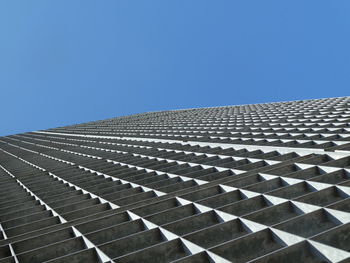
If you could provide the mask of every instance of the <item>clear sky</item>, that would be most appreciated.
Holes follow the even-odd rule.
[[[350,0],[344,0],[295,0],[291,1],[249,0],[210,0],[93,0],[37,0],[33,1],[1,0],[0,8],[0,135],[5,135],[78,123],[149,111],[224,105],[229,105],[342,96],[350,95]]]

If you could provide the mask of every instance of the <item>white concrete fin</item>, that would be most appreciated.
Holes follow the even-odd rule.
[[[219,217],[224,221],[222,222],[227,222],[233,220],[237,218],[237,216],[232,215],[228,213],[217,210],[214,210],[214,211],[217,215]]]
[[[347,195],[350,196],[350,187],[342,186],[337,185],[336,187],[341,191]]]
[[[215,169],[219,171],[220,172],[228,170],[227,169],[227,168],[215,166]],[[230,176],[232,176],[231,174]]]
[[[277,205],[288,201],[289,200],[285,199],[269,195],[267,195],[263,194],[264,197],[274,205]]]
[[[317,144],[321,144],[329,142],[329,141],[316,140],[312,140]]]
[[[141,185],[135,184],[137,183],[128,182],[126,183],[130,183],[130,185],[134,188],[136,188],[140,186]],[[140,188],[143,190],[144,190],[142,187]]]
[[[82,236],[83,235],[79,232],[81,231],[79,231],[73,226],[71,227],[75,236],[78,237]]]
[[[2,226],[0,222],[0,233],[2,233],[4,239],[7,239],[8,238],[5,232],[4,231],[3,227]]]
[[[161,233],[165,238],[165,239],[169,241],[179,238],[180,237],[175,234],[161,227],[159,227],[159,229]]]
[[[103,199],[105,203],[107,203],[112,207],[110,208],[115,209],[119,208],[121,207],[117,205],[104,199]]]
[[[61,215],[57,214],[54,210],[51,210],[53,214],[53,215],[58,217],[61,223],[67,223],[68,221],[64,219]]]
[[[88,192],[85,190],[83,190],[87,192],[85,193],[87,193],[92,197],[90,198],[94,198],[92,199],[96,198],[100,200],[99,196],[96,195],[92,193]]]
[[[319,166],[319,169],[325,173],[329,173],[341,170],[341,168],[330,167],[326,166]]]
[[[83,235],[80,236],[83,238],[85,245],[86,243],[87,248],[95,248],[95,245]]]
[[[153,191],[158,197],[161,196],[166,195],[166,193],[156,190],[153,190]]]
[[[249,158],[245,158],[252,163],[255,163],[261,161],[261,159],[251,157],[247,157]]]
[[[307,182],[307,183],[317,190],[319,191],[327,188],[332,187],[332,185],[323,183],[308,181]]]
[[[206,165],[201,164],[200,166],[204,169],[212,168],[214,166]],[[216,169],[216,166],[215,167]]]
[[[167,173],[166,175],[170,178],[180,177],[180,176],[173,174],[171,174]]]
[[[183,182],[189,181],[194,179],[189,177],[176,175],[174,176],[177,177],[181,178],[181,180],[185,181]]]
[[[231,261],[227,260],[224,258],[220,256],[209,251],[206,251],[206,252],[211,259],[216,263],[231,263]]]
[[[284,143],[293,141],[294,140],[288,139],[282,139],[280,140]],[[277,134],[278,134],[278,133],[277,132]],[[282,134],[281,133],[281,135],[282,135]]]
[[[201,166],[202,168],[202,165],[196,163],[188,162],[183,162],[183,164],[187,164],[191,167],[197,166]],[[206,168],[211,168],[211,166],[210,166]]]
[[[284,177],[282,177],[280,178],[288,184],[291,185],[296,184],[302,182],[303,182],[303,180],[292,178]]]
[[[233,169],[228,169],[231,171],[235,174],[237,175],[240,174],[245,173],[247,172],[243,170]]]
[[[237,161],[245,159],[244,157],[237,157],[229,156],[235,161]]]
[[[315,211],[321,209],[321,207],[313,205],[300,202],[295,201],[291,201],[293,205],[294,205],[304,213],[310,213]]]
[[[245,197],[250,198],[255,197],[260,195],[259,193],[247,190],[240,189],[237,191],[240,191]]]
[[[180,197],[175,197],[176,199],[182,206],[187,205],[192,203],[192,202],[187,200]]]
[[[141,218],[142,223],[143,222],[147,229],[153,229],[158,227],[157,225],[143,218]]]
[[[141,218],[141,217],[130,211],[126,211],[128,215],[131,219],[132,220],[136,220]]]
[[[8,245],[10,249],[11,254],[13,257],[15,263],[19,263],[19,261],[15,252],[13,248],[13,246],[11,243],[9,244]],[[6,234],[4,233],[3,233],[5,238],[6,238]]]
[[[347,150],[335,150],[335,153],[345,153],[343,154],[350,152]]]
[[[197,208],[200,212],[204,213],[210,211],[214,210],[213,209],[206,206],[205,206],[195,203],[192,204],[195,206],[196,210]]]
[[[129,182],[122,179],[120,179],[120,182],[123,184],[128,184]],[[131,185],[131,184],[130,183],[130,185]]]
[[[148,192],[153,190],[153,189],[143,186],[141,186],[141,188],[144,192]],[[140,186],[139,184],[138,186]]]
[[[109,177],[111,178],[113,182],[120,181],[119,179],[114,177]]]
[[[257,223],[243,218],[240,218],[241,222],[248,228],[253,232],[257,232],[264,229],[268,228],[268,227],[262,224]]]
[[[314,167],[315,165],[306,164],[300,163],[296,163],[295,165],[300,168],[302,169],[306,169]]]
[[[268,160],[263,160],[270,165],[272,165],[276,164],[281,163],[280,161]]]
[[[326,208],[324,208],[326,211],[342,223],[345,224],[350,222],[350,213],[345,212],[337,210]]]
[[[259,173],[260,176],[266,180],[271,180],[277,178],[278,178],[278,176],[269,174],[261,173]]]
[[[209,182],[202,180],[198,179],[194,179],[195,182],[199,185],[207,184]]]
[[[350,257],[350,253],[343,250],[337,249],[337,248],[322,244],[318,242],[310,240],[308,240],[309,244],[311,245],[315,248],[323,255],[329,260],[332,262],[339,262]]]
[[[99,258],[100,258],[101,262],[105,263],[106,262],[115,262],[110,259],[112,258],[110,258],[102,251],[97,247],[95,247],[95,249]]]
[[[204,251],[205,249],[185,239],[181,238],[180,239],[183,244],[192,255],[195,254],[199,253]]]
[[[233,187],[220,184],[219,187],[225,192],[231,192],[237,189],[238,188]]]
[[[306,240],[305,239],[299,236],[288,233],[277,229],[271,228],[269,229],[285,244],[289,246],[295,244],[304,240]]]

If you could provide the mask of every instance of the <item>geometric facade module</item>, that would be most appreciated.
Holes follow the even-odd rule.
[[[59,263],[84,262],[252,262],[256,263],[305,262],[350,262],[350,97],[313,100],[154,112],[8,136],[0,138],[0,263],[46,262]]]

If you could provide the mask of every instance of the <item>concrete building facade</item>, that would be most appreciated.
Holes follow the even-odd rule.
[[[338,98],[154,112],[134,115],[39,131],[0,137],[0,263],[47,262],[58,263],[85,262],[255,262],[350,262],[350,97]]]

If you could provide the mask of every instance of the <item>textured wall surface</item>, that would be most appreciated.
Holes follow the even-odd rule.
[[[0,263],[9,262],[173,262],[350,262],[350,97],[339,98],[156,112],[147,113],[4,137],[0,137]]]

